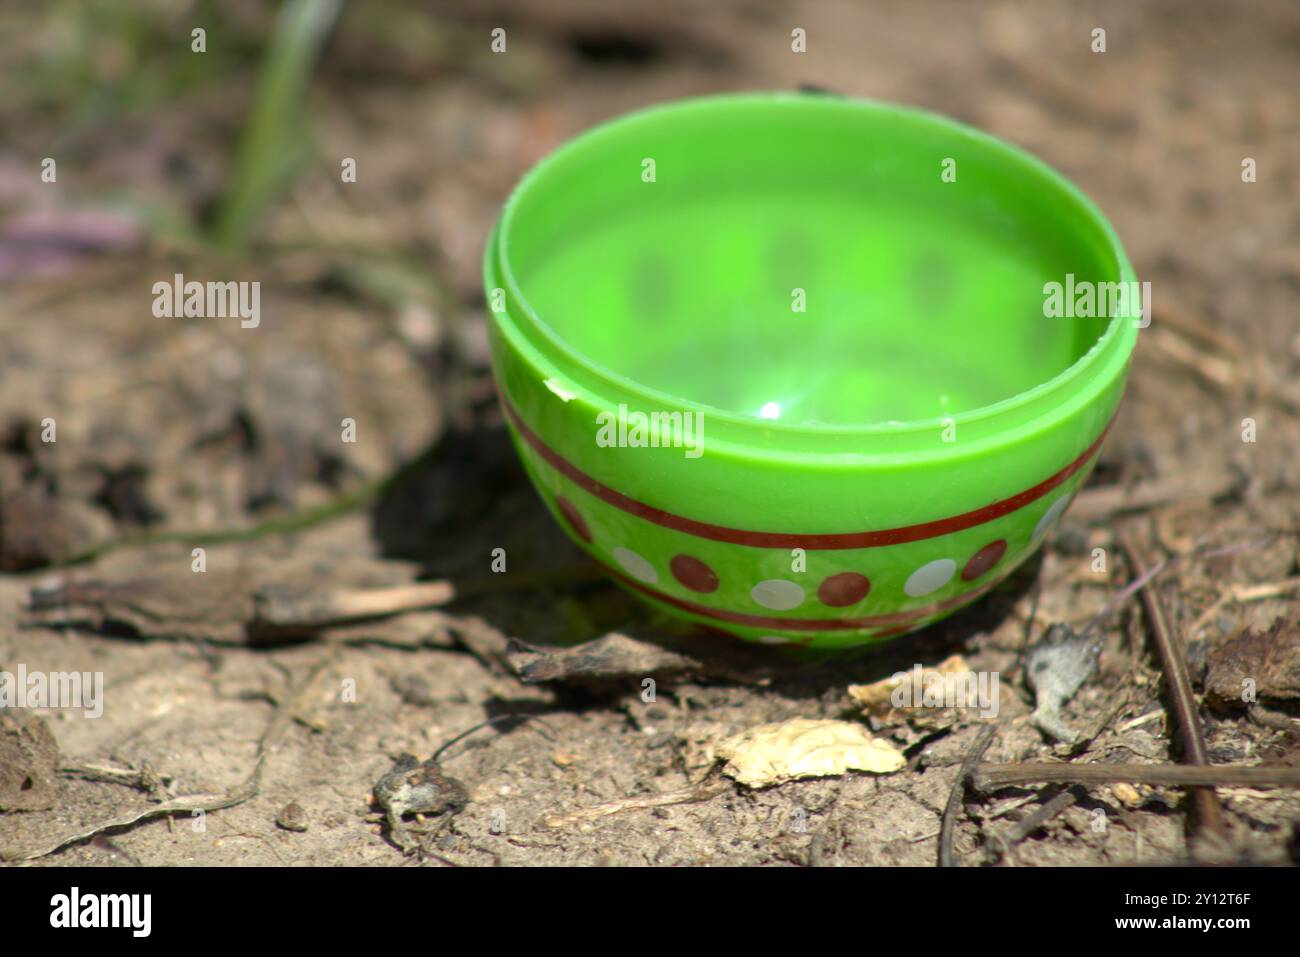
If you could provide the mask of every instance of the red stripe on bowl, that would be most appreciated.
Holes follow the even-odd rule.
[[[989,505],[950,517],[896,528],[846,533],[821,533],[799,534],[738,529],[695,520],[653,507],[606,486],[571,463],[550,447],[525,423],[509,401],[501,395],[502,406],[526,442],[555,469],[591,494],[628,513],[665,527],[705,539],[753,547],[776,548],[802,548],[806,550],[845,550],[887,546],[923,540],[967,529],[993,520],[1017,510],[1051,492],[1080,470],[1098,450],[1118,415],[1118,410],[1096,438],[1079,456],[1057,472],[1030,488]]]

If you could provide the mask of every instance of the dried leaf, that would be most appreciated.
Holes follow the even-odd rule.
[[[761,725],[727,739],[718,747],[718,755],[727,761],[724,772],[742,784],[752,787],[763,787],[801,778],[836,776],[852,770],[886,773],[897,771],[906,764],[903,755],[890,744],[876,739],[861,725],[846,721],[805,719],[800,718],[778,723]]]
[[[526,683],[557,681],[566,682],[652,677],[663,679],[684,674],[703,676],[731,683],[762,686],[770,683],[774,670],[780,666],[768,648],[670,621],[657,620],[648,622],[632,622],[597,639],[563,647],[540,646],[512,639],[506,655],[510,668]]]
[[[31,620],[48,626],[87,626],[97,629],[119,626],[128,628],[142,639],[179,639],[200,640],[215,644],[242,644],[247,641],[246,624],[254,618],[250,573],[242,569],[210,571],[199,575],[191,571],[189,561],[178,560],[140,576],[107,580],[85,579],[68,581],[49,588],[33,588],[28,602]]]
[[[946,727],[956,722],[960,716],[952,709],[939,709],[916,706],[894,707],[895,692],[906,682],[916,680],[914,671],[898,673],[867,685],[850,685],[847,690],[850,697],[864,712],[887,724],[904,721],[929,727]],[[933,668],[922,668],[920,675],[921,687],[927,687],[952,675],[964,674],[970,671],[969,665],[961,655],[952,655]]]
[[[1281,700],[1300,700],[1300,623],[1289,623],[1279,617],[1267,632],[1247,628],[1227,641],[1209,655],[1204,685],[1207,693],[1223,704],[1240,704],[1251,699],[1250,694],[1262,699]]]
[[[675,790],[651,794],[638,795],[596,806],[580,808],[565,814],[548,815],[544,820],[546,826],[555,829],[574,826],[588,825],[607,817],[627,811],[662,807],[707,801],[729,790],[731,786],[717,777]]]
[[[893,693],[911,676],[911,672],[901,672],[868,684],[849,684],[849,696],[868,714],[886,718],[894,711],[908,711],[912,709],[897,709],[893,705]],[[971,669],[965,658],[955,654],[931,668],[922,668],[922,680],[928,683],[943,675],[958,675]]]
[[[522,680],[528,683],[569,680],[575,678],[608,678],[635,675],[677,673],[700,668],[698,662],[653,643],[642,641],[622,633],[612,633],[599,639],[567,648],[547,649],[532,646],[518,640],[512,640],[507,652],[507,660]]]

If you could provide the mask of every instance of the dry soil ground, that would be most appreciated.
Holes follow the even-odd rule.
[[[119,196],[200,219],[218,188],[251,91],[251,75],[95,123],[70,108],[8,94],[0,114],[0,486],[0,669],[103,671],[107,706],[96,720],[63,710],[43,715],[52,739],[5,729],[3,758],[35,769],[6,800],[37,808],[0,813],[0,852],[49,864],[933,864],[944,805],[981,722],[882,727],[879,734],[907,749],[908,768],[891,776],[851,775],[750,791],[729,783],[694,794],[722,737],[766,721],[856,715],[846,687],[961,652],[974,668],[1004,675],[1002,708],[988,761],[1060,758],[1028,720],[1033,698],[1018,680],[1021,650],[1056,622],[1084,622],[1134,576],[1116,545],[1120,528],[1162,558],[1203,538],[1236,551],[1183,561],[1158,579],[1197,681],[1214,649],[1242,630],[1295,619],[1300,476],[1300,9],[1291,3],[830,3],[611,4],[590,3],[464,3],[434,16],[403,4],[349,5],[310,91],[316,155],[245,251],[226,259],[149,221],[85,222],[73,214]],[[1113,219],[1141,278],[1152,282],[1156,318],[1141,340],[1125,405],[1094,478],[1039,561],[974,608],[927,632],[866,654],[809,663],[725,650],[677,674],[658,664],[580,680],[522,681],[506,643],[573,644],[619,630],[672,645],[675,633],[584,566],[527,486],[506,439],[486,368],[478,261],[487,227],[515,178],[542,153],[588,125],[638,105],[715,89],[790,88],[802,83],[935,108],[1027,147],[1077,181]],[[965,799],[953,843],[957,860],[1025,865],[1172,862],[1195,854],[1280,862],[1295,859],[1298,792],[1221,788],[1228,838],[1191,842],[1186,797],[1179,789],[1092,787],[1030,839],[998,851],[997,838],[1059,789],[1035,785]],[[1074,761],[1157,763],[1177,756],[1165,685],[1135,602],[1106,632],[1100,670],[1067,708],[1066,721],[1096,734]],[[487,715],[536,716],[483,730],[443,758],[471,799],[418,858],[399,853],[371,804],[372,788],[403,751],[422,757]],[[247,627],[270,598],[444,579],[475,593],[448,607],[359,624]],[[1300,764],[1300,737],[1283,680],[1267,713],[1201,707],[1211,761],[1224,765]],[[263,325],[155,319],[150,287],[177,272],[262,281]],[[72,834],[187,794],[219,795],[247,779],[272,728],[256,794],[229,808],[154,818],[39,856]],[[59,186],[31,185],[38,158],[59,150]],[[90,72],[116,69],[108,40],[87,54]],[[158,13],[162,30],[189,37],[184,12]],[[359,183],[340,187],[339,156],[359,159]],[[259,4],[230,4],[231,16],[266,23]],[[509,52],[492,55],[488,32],[506,26]],[[489,553],[502,546],[509,574],[491,576]],[[789,52],[794,26],[807,29],[808,53]],[[358,442],[339,442],[342,418],[358,422]],[[624,800],[680,791],[681,803]],[[206,573],[191,571],[193,548],[206,548]],[[43,419],[57,421],[57,442],[41,442]],[[1089,49],[1097,26],[1107,29],[1106,52]],[[22,69],[22,57],[7,45],[5,71]],[[1257,181],[1242,182],[1244,158],[1256,160]],[[655,701],[642,700],[645,676],[657,678]]]

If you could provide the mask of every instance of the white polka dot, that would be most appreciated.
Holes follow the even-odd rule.
[[[1055,501],[1040,519],[1034,530],[1033,538],[1036,542],[1045,535],[1058,520],[1068,505],[1069,495],[1063,495]]]
[[[626,548],[620,547],[613,550],[612,555],[623,569],[634,578],[646,584],[655,584],[658,580],[658,573],[650,562],[637,553]]]
[[[773,579],[759,582],[751,591],[753,601],[766,608],[777,610],[788,610],[796,607],[804,601],[804,589],[795,583],[787,580]]]
[[[910,575],[904,586],[905,594],[914,597],[920,597],[932,593],[947,584],[955,573],[957,565],[953,559],[941,558],[930,562],[920,567]]]
[[[790,639],[786,637],[778,635],[765,635],[756,639],[761,643],[771,645],[776,645],[789,643]]]

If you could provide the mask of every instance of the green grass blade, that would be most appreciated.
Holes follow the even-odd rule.
[[[288,0],[282,9],[262,65],[252,110],[241,137],[232,177],[219,208],[215,226],[215,241],[226,249],[243,245],[257,222],[307,157],[308,143],[304,106],[309,82],[318,56],[342,8],[342,0]]]

